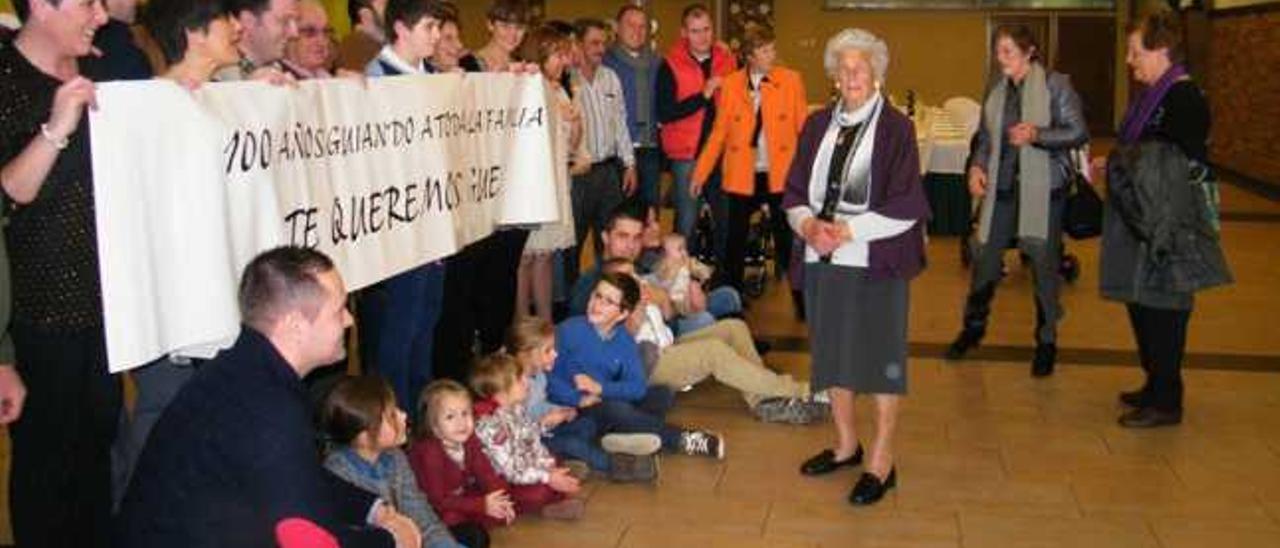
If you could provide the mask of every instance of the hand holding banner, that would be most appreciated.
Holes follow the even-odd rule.
[[[558,219],[544,90],[540,77],[499,74],[385,77],[362,84],[345,80],[307,81],[292,89],[251,82],[204,85],[194,93],[164,81],[108,83],[97,87],[99,109],[91,115],[95,196],[108,357],[112,372],[130,369],[173,351],[206,357],[232,342],[240,326],[235,294],[240,270],[259,252],[286,243],[317,248],[333,258],[351,290],[449,255],[492,232],[496,225],[544,223]]]

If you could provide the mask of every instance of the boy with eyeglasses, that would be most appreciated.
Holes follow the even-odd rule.
[[[681,428],[666,423],[665,417],[674,402],[674,393],[666,386],[648,386],[637,343],[623,326],[640,299],[639,285],[632,277],[618,273],[606,273],[601,275],[592,292],[585,315],[573,317],[561,323],[556,330],[557,361],[548,378],[548,397],[555,404],[577,407],[582,416],[589,417],[600,425],[601,432],[650,433],[659,435],[666,451],[723,459],[725,446],[723,438],[711,432]]]

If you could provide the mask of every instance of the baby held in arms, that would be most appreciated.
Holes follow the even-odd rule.
[[[710,279],[712,268],[693,257],[688,253],[686,237],[677,233],[671,233],[662,237],[662,255],[654,272],[645,280],[666,291],[678,313],[683,315],[691,312],[689,287],[691,283],[701,283]]]

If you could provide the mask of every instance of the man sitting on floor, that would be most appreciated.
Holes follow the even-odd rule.
[[[590,295],[600,275],[600,266],[604,260],[620,258],[635,262],[640,255],[642,248],[641,236],[645,226],[644,209],[633,203],[625,203],[611,211],[600,236],[603,243],[602,257],[598,257],[595,266],[582,273],[574,285],[570,303],[570,314],[584,314]],[[742,311],[742,299],[735,289],[727,286],[719,287],[705,294],[699,283],[690,284],[690,300],[694,308],[684,315],[677,315],[667,300],[662,299],[663,313],[678,335],[688,334],[711,325],[721,318],[740,315]]]
[[[642,355],[652,363],[646,363],[650,384],[680,389],[711,377],[739,391],[754,414],[762,421],[806,424],[828,415],[829,406],[811,397],[809,385],[768,369],[753,344],[752,337],[744,321],[736,319],[726,319],[677,339],[663,323],[658,305],[654,304],[652,296],[657,290],[636,276],[634,263],[621,259],[610,259],[603,264],[603,273],[625,275],[637,280],[642,297],[625,324],[642,348]]]

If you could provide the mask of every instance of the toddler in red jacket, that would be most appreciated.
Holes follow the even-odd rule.
[[[423,390],[420,400],[417,438],[410,450],[408,456],[419,486],[436,512],[458,541],[468,546],[488,545],[487,528],[511,523],[516,516],[516,508],[509,494],[510,487],[495,471],[475,434],[471,398],[465,387],[453,380],[437,380]]]

